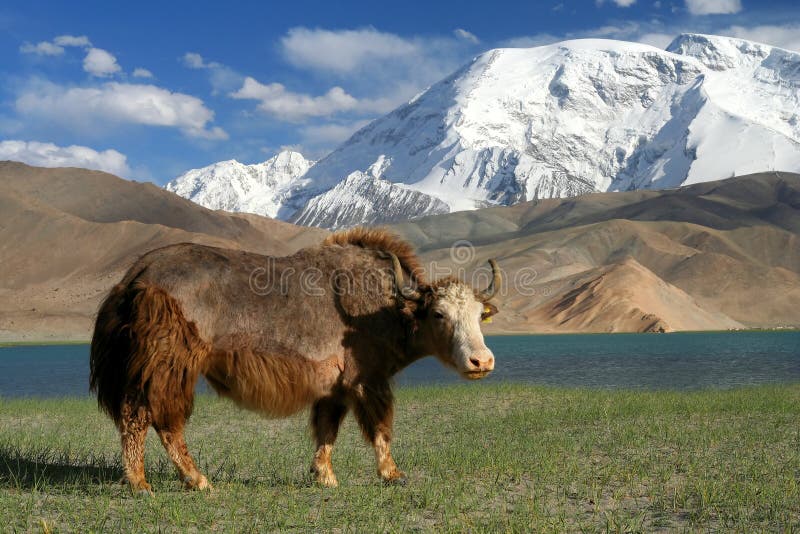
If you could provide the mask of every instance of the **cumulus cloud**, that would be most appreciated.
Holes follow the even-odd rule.
[[[186,94],[174,92],[152,85],[109,82],[97,87],[75,87],[69,88],[46,82],[32,83],[16,100],[16,110],[21,114],[71,125],[83,125],[89,127],[101,127],[109,122],[137,124],[178,128],[188,136],[211,139],[226,139],[227,135],[220,127],[208,127],[214,116],[213,111],[209,110],[200,99]]]
[[[740,12],[742,8],[741,0],[686,0],[686,6],[690,13],[694,15],[727,14],[732,14]]]
[[[296,27],[289,30],[280,41],[280,48],[286,61],[298,69],[308,70],[321,79],[334,78],[332,85],[343,87],[350,95],[358,95],[358,105],[350,105],[351,109],[363,115],[371,112],[386,112],[396,107],[455,70],[481,51],[478,38],[463,28],[458,29],[448,35],[432,37],[411,36],[407,37],[380,31],[371,27],[357,29],[331,30],[316,28]]]
[[[285,86],[279,83],[262,84],[251,77],[246,77],[241,88],[237,91],[229,94],[234,99],[249,99],[259,101],[257,108],[265,113],[287,121],[300,121],[313,117],[325,117],[345,112],[372,113],[385,113],[396,107],[395,99],[390,96],[372,99],[368,98],[359,99],[349,94],[342,87],[334,86],[321,96],[313,96],[303,93],[298,93],[287,90]]]
[[[201,69],[214,68],[220,64],[214,62],[206,63],[204,59],[200,54],[192,52],[186,52],[182,59],[184,64],[187,68],[197,69]]]
[[[56,56],[64,54],[64,48],[51,42],[43,41],[35,44],[26,42],[21,45],[19,49],[22,53],[39,55],[44,56]]]
[[[132,74],[134,77],[143,78],[153,78],[154,76],[152,72],[147,69],[143,68],[135,68]]]
[[[66,35],[57,36],[54,40],[54,44],[65,47],[90,47],[91,43],[88,37],[84,35],[80,36]]]
[[[20,51],[23,53],[47,56],[58,56],[63,54],[66,47],[85,47],[92,46],[87,36],[82,36],[62,35],[54,38],[53,41],[42,41],[35,44],[27,42],[23,43],[20,47]]]
[[[458,38],[469,42],[475,44],[479,44],[480,40],[476,35],[466,30],[461,28],[457,28],[453,33]]]
[[[115,150],[111,149],[100,151],[84,146],[74,145],[63,147],[54,144],[35,141],[5,140],[0,142],[0,160],[6,160],[19,161],[31,165],[47,167],[78,167],[99,170],[122,176],[128,176],[131,171],[128,166],[126,156]]]
[[[382,61],[419,54],[418,44],[393,34],[380,32],[372,28],[338,31],[297,27],[291,29],[281,40],[284,55],[290,63],[298,67],[332,71],[332,72],[345,73],[355,71],[365,63],[377,60]]]
[[[107,77],[113,75],[121,70],[114,55],[105,50],[97,48],[90,48],[87,53],[83,61],[83,69],[93,76],[100,77]]]
[[[208,72],[209,80],[215,93],[224,93],[233,91],[243,84],[244,76],[227,66],[215,61],[206,61],[200,54],[192,52],[187,52],[182,58],[183,65],[190,69],[205,70]]]
[[[790,24],[786,25],[761,25],[749,27],[734,25],[719,31],[720,34],[763,43],[795,51],[800,51],[800,24]]]
[[[609,0],[613,3],[619,7],[628,7],[632,5],[637,1],[635,0]],[[596,0],[596,6],[600,6],[604,4],[606,0]]]
[[[346,93],[341,87],[333,87],[327,93],[316,97],[305,94],[288,91],[281,83],[262,84],[251,77],[246,77],[242,86],[239,90],[230,94],[231,98],[242,99],[250,99],[259,101],[258,109],[270,115],[289,120],[300,120],[310,117],[331,115],[343,111],[355,109],[358,104],[357,99]]]

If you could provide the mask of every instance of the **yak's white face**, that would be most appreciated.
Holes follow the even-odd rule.
[[[477,299],[472,289],[461,283],[452,283],[435,290],[433,303],[427,318],[431,335],[435,338],[436,354],[444,363],[455,368],[463,377],[470,379],[480,379],[489,374],[494,368],[494,355],[486,345],[480,326],[482,319],[487,316],[487,305]],[[497,310],[492,307],[492,313]]]

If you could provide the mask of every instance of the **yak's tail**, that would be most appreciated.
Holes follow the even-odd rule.
[[[154,426],[166,428],[182,422],[191,415],[194,389],[200,370],[209,351],[207,344],[200,338],[195,324],[186,320],[179,302],[159,287],[138,282],[115,285],[101,305],[97,318],[91,346],[90,361],[90,389],[97,393],[99,406],[119,425],[122,415],[122,406],[126,399],[134,399],[149,410]]]

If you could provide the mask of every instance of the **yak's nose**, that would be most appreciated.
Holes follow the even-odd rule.
[[[487,351],[488,352],[476,354],[469,358],[469,372],[488,373],[494,369],[494,357],[492,353]]]

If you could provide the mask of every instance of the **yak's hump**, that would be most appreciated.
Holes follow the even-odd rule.
[[[412,245],[395,234],[385,229],[375,228],[356,227],[351,229],[334,233],[330,235],[323,241],[323,245],[357,246],[366,249],[381,251],[394,254],[399,260],[404,270],[408,271],[417,283],[423,282],[423,271],[421,263]]]

